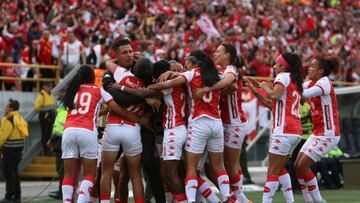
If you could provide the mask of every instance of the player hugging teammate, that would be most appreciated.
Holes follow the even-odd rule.
[[[135,203],[145,202],[141,170],[142,166],[157,202],[250,202],[242,191],[242,173],[239,162],[242,143],[246,134],[245,126],[247,121],[241,107],[241,96],[243,85],[240,62],[235,47],[229,44],[220,44],[212,57],[199,49],[190,53],[183,68],[181,64],[162,60],[154,63],[142,57],[141,53],[133,51],[129,40],[121,39],[114,42],[113,47],[117,57],[105,63],[108,72],[104,74],[103,84],[104,88],[99,88],[94,85],[94,71],[87,65],[81,67],[65,92],[63,102],[69,112],[65,127],[62,144],[65,174],[63,185],[63,202],[72,202],[79,172],[79,164],[84,166],[84,178],[79,189],[78,202],[97,202],[98,196],[102,203],[110,203],[111,186],[113,178],[115,185],[115,202],[128,202],[128,181],[131,180]],[[303,147],[296,163],[297,175],[307,202],[323,202],[314,176],[309,168],[339,141],[339,134],[337,104],[333,88],[327,76],[338,67],[333,59],[315,58],[309,70],[310,82],[303,84],[301,74],[302,62],[297,54],[285,53],[278,56],[274,68],[277,74],[274,83],[262,82],[251,79],[246,79],[246,84],[263,103],[273,111],[273,133],[270,146],[268,176],[263,195],[263,202],[271,202],[280,181],[287,202],[294,202],[289,175],[284,168],[287,160],[301,138],[302,133],[299,112],[300,98],[310,98],[315,131]],[[98,145],[97,124],[99,113],[106,116],[106,124],[103,137]],[[162,120],[163,136],[161,146],[155,150],[155,135],[162,134],[162,130],[155,121],[159,116]],[[220,199],[212,190],[209,184],[201,176],[203,168],[208,179],[220,190]],[[270,96],[266,98],[257,92],[257,88],[263,88]],[[96,159],[101,160],[101,173],[97,174]],[[101,145],[101,157],[98,157],[98,149]],[[174,195],[164,195],[164,189]],[[159,155],[159,159],[154,158],[154,151]],[[107,107],[100,111],[101,104]]]

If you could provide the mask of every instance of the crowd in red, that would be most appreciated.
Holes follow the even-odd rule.
[[[199,1],[181,0],[158,1],[89,0],[2,0],[0,4],[0,61],[28,64],[59,64],[68,68],[81,63],[87,63],[100,67],[102,62],[113,57],[111,46],[112,42],[118,38],[127,37],[131,39],[134,50],[142,51],[146,57],[154,61],[162,59],[176,60],[183,62],[189,53],[194,50],[200,48],[211,54],[221,42],[229,42],[235,45],[240,53],[245,73],[249,75],[264,76],[272,76],[271,66],[275,56],[286,51],[293,51],[301,54],[304,66],[304,73],[311,57],[323,54],[328,54],[336,56],[341,59],[341,72],[332,79],[360,82],[360,2],[355,0],[317,0],[287,1],[243,0],[239,1],[217,0],[203,0]],[[1,75],[6,76],[31,77],[38,73],[43,77],[54,77],[53,71],[44,71],[37,73],[25,66],[21,68],[1,68]],[[5,80],[3,85],[7,91],[15,88],[15,81]],[[23,83],[23,91],[33,91],[32,82]]]

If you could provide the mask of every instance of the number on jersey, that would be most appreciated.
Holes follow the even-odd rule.
[[[88,113],[90,108],[91,100],[92,95],[88,92],[82,92],[78,101],[78,94],[76,94],[74,101],[76,105],[76,108],[71,111],[72,116],[73,115],[80,114],[84,114]]]
[[[299,110],[299,106],[300,96],[298,92],[297,91],[293,91],[292,95],[294,98],[294,102],[291,107],[291,114],[299,118],[300,118]]]
[[[207,92],[209,93],[204,94],[202,98],[204,102],[209,103],[212,101],[212,92]]]

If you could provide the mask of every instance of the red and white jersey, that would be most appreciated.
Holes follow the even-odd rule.
[[[313,125],[314,126],[313,133],[316,136],[340,136],[340,132],[338,110],[338,105],[337,100],[333,86],[328,78],[329,77],[323,77],[317,81],[308,82],[304,84],[304,89],[308,89],[312,87],[318,87],[322,90],[322,95],[309,98],[310,103],[311,107],[311,113]]]
[[[104,90],[99,88],[94,84],[82,84],[79,89],[74,99],[74,101],[76,108],[68,111],[67,118],[64,127],[64,129],[71,127],[79,128],[83,128],[87,129],[91,131],[97,131],[96,122],[101,103],[105,102],[109,102],[113,99],[111,95]]]
[[[229,74],[233,74],[235,77],[236,82],[238,87],[238,91],[234,92],[233,93],[221,96],[220,101],[221,117],[223,124],[231,126],[239,126],[246,122],[247,120],[244,113],[242,109],[241,103],[242,85],[242,81],[238,81],[238,74],[235,67],[233,66],[226,66],[228,67],[220,68],[219,70],[221,74],[221,78],[226,76],[224,75]]]
[[[302,127],[299,112],[299,107],[301,96],[296,84],[292,83],[290,73],[282,72],[277,75],[274,82],[274,85],[279,84],[284,86],[284,90],[279,100],[273,100],[272,103],[273,125],[273,135],[295,135],[302,136]]]
[[[214,119],[220,119],[219,104],[220,92],[219,90],[210,92],[205,94],[201,100],[194,98],[193,93],[194,93],[196,89],[204,87],[202,85],[202,81],[200,73],[200,68],[195,68],[193,69],[180,74],[187,80],[187,89],[190,96],[189,101],[189,111],[190,109],[189,121],[191,121],[199,118],[205,116]]]
[[[141,80],[140,80],[136,77],[128,70],[122,67],[118,66],[115,71],[113,75],[116,82],[121,85],[130,88],[138,89],[142,90],[146,88],[145,87]],[[134,122],[128,121],[126,120],[122,117],[118,115],[110,112],[107,118],[107,124],[126,124],[135,126],[137,124]],[[142,105],[132,105],[128,106],[124,106],[125,110],[132,112],[138,115],[141,115],[142,111]]]
[[[163,128],[165,129],[169,129],[173,128],[177,126],[184,125],[186,122],[185,112],[186,106],[186,96],[185,87],[174,87],[176,88],[172,88],[166,89],[161,91],[161,95],[163,96],[165,104],[164,109],[165,117],[164,115],[163,122]]]

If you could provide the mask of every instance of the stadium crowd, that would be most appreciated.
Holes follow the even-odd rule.
[[[360,22],[360,2],[332,0],[266,1],[247,0],[237,1],[190,1],[186,0],[156,1],[122,1],[100,0],[87,1],[73,0],[5,1],[0,2],[0,62],[23,64],[23,67],[0,67],[1,76],[55,78],[54,70],[41,69],[40,73],[28,68],[27,64],[60,65],[62,78],[77,66],[83,64],[70,82],[62,98],[63,110],[67,109],[69,113],[63,126],[61,150],[57,154],[59,161],[61,154],[64,161],[64,168],[60,187],[55,196],[66,202],[72,202],[77,185],[78,165],[77,159],[81,158],[84,169],[84,179],[79,188],[78,202],[110,202],[111,182],[115,163],[120,165],[116,187],[115,202],[127,202],[127,181],[132,181],[135,202],[144,202],[146,198],[141,177],[141,165],[157,202],[165,202],[166,190],[178,202],[206,202],[204,198],[219,202],[216,196],[211,197],[211,188],[204,185],[206,181],[200,178],[198,164],[205,147],[209,157],[210,171],[216,174],[211,181],[218,185],[223,200],[230,202],[250,202],[242,192],[243,173],[239,162],[243,140],[249,133],[245,126],[248,115],[242,111],[241,102],[245,91],[252,92],[266,108],[272,109],[274,125],[269,150],[268,178],[264,187],[263,202],[271,202],[280,182],[286,202],[294,202],[290,177],[285,167],[288,157],[301,140],[300,153],[292,162],[300,187],[307,202],[326,202],[320,194],[315,172],[321,173],[325,187],[338,188],[342,186],[340,170],[334,170],[335,177],[329,177],[328,168],[336,169],[331,164],[338,166],[339,159],[320,159],[341,140],[336,97],[330,80],[360,82]],[[55,122],[54,101],[50,94],[52,83],[42,83],[42,89],[35,103],[35,110],[40,112],[39,117],[42,127],[42,142],[45,155],[52,155],[49,148],[52,144],[51,134],[56,134],[56,124],[52,133],[49,127]],[[108,114],[102,142],[101,176],[96,171],[99,144],[95,122],[99,108],[104,101],[108,107],[101,110],[100,115]],[[310,100],[312,120],[307,121],[315,130],[304,140],[299,111],[301,96]],[[10,90],[34,91],[34,82],[25,82],[21,84],[15,80],[5,79],[0,84],[1,89]],[[243,91],[242,75],[266,77],[276,76],[274,85],[248,78],[243,80],[249,89]],[[179,174],[183,146],[185,146],[185,174]],[[20,199],[17,194],[11,196],[8,192],[3,202]],[[161,148],[154,150],[158,143],[155,137],[163,137]],[[162,102],[168,105],[165,112],[158,111]],[[186,107],[186,98],[190,100],[194,108]],[[162,117],[166,118],[160,130],[153,127],[160,127]],[[153,151],[157,151],[162,160],[154,157]],[[303,79],[307,77],[311,81],[303,85]],[[102,80],[104,89],[96,86]],[[89,137],[81,137],[84,132],[88,133]],[[316,146],[319,141],[324,142],[322,146]],[[319,113],[323,105],[326,111]],[[168,137],[178,135],[174,140]],[[120,157],[119,145],[123,153]],[[175,148],[173,142],[179,142]]]
[[[213,53],[220,42],[227,42],[235,45],[241,56],[245,75],[272,76],[271,66],[276,55],[285,51],[294,51],[301,54],[305,74],[307,69],[309,59],[313,56],[317,56],[323,53],[339,56],[341,64],[339,74],[330,78],[343,81],[360,81],[360,55],[359,51],[360,33],[359,12],[360,2],[352,0],[341,1],[337,0],[262,1],[258,0],[226,1],[204,0],[195,2],[187,0],[155,1],[69,0],[65,1],[57,0],[22,1],[14,0],[5,0],[0,2],[0,62],[9,62],[29,64],[59,64],[63,66],[62,76],[71,70],[74,65],[82,63],[92,64],[99,68],[106,59],[115,57],[109,44],[117,38],[128,37],[132,40],[133,49],[144,52],[146,57],[154,62],[163,59],[171,59],[184,63],[189,53],[197,48],[203,49],[206,53]],[[39,73],[25,66],[21,68],[1,68],[1,76],[33,77],[38,73],[43,77],[50,78],[55,76],[51,70],[44,70]],[[16,86],[16,80],[4,80],[1,89],[14,90]],[[33,91],[33,82],[24,82],[21,89],[25,91]]]

